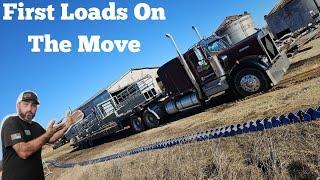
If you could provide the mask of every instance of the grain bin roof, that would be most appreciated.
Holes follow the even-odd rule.
[[[269,16],[282,9],[289,3],[290,3],[295,0],[279,0],[275,7],[269,12],[268,16]]]
[[[224,19],[224,20],[217,29],[217,31],[223,30],[224,29],[228,26],[235,21],[236,21],[242,17],[247,15],[249,14],[248,12],[244,12],[244,14],[238,15],[229,16]]]

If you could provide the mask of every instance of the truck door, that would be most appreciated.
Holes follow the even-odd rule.
[[[184,56],[190,69],[194,75],[196,79],[197,82],[201,85],[203,85],[217,78],[213,69],[210,65],[210,64],[204,50],[200,47],[195,47],[187,52]]]

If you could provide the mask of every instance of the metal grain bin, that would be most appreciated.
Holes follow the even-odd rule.
[[[225,38],[228,39],[231,44],[234,44],[253,34],[257,32],[255,24],[250,14],[246,12],[243,13],[245,14],[230,16],[228,16],[218,28],[216,32],[217,35]]]

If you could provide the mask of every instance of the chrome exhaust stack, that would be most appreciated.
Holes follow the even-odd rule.
[[[198,30],[195,26],[192,26],[192,28],[196,33],[200,41],[203,40],[203,35],[202,37]]]

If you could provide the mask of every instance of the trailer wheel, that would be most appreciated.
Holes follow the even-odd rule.
[[[253,94],[267,90],[270,86],[269,82],[265,74],[261,71],[257,69],[251,68],[244,68],[236,73],[233,81],[234,89],[239,96],[242,97],[248,96]]]
[[[137,133],[140,132],[144,131],[145,129],[145,127],[141,118],[137,116],[135,116],[135,115],[131,117],[130,122],[130,126],[133,131]]]
[[[154,128],[159,126],[159,121],[157,117],[155,115],[148,111],[145,111],[143,114],[143,120],[145,124],[148,128]]]

